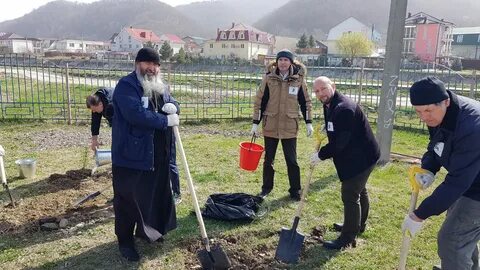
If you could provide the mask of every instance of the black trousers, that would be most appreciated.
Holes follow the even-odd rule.
[[[369,199],[367,190],[365,186],[369,177],[375,166],[376,165],[371,166],[353,178],[342,181],[341,194],[344,207],[344,223],[341,236],[351,240],[355,238],[359,232],[361,226],[364,226],[368,217],[369,209]]]
[[[297,159],[296,146],[297,138],[285,139],[280,139],[270,137],[264,137],[265,149],[265,156],[263,166],[263,180],[262,191],[270,191],[273,189],[274,181],[274,176],[275,172],[274,167],[274,163],[277,147],[280,140],[281,142],[284,155],[286,162],[290,187],[289,192],[292,194],[300,191],[300,169],[297,163]]]

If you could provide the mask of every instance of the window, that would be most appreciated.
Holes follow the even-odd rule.
[[[478,34],[478,37],[477,42],[480,43],[480,34]]]
[[[462,43],[463,41],[463,35],[457,35],[457,43]]]
[[[213,49],[214,45],[215,44],[210,44],[210,48]]]
[[[227,48],[227,45],[226,44],[222,44],[222,48]]]
[[[229,39],[234,40],[235,40],[235,31],[231,31],[229,34]]]
[[[240,48],[244,48],[244,44],[242,44],[241,43]]]
[[[75,47],[75,44],[74,43],[69,43],[69,47],[73,47],[71,48]]]
[[[224,32],[222,32],[220,38],[222,40],[226,40],[227,38],[226,33]]]
[[[132,46],[133,45],[129,44],[129,48],[132,48]]]
[[[245,39],[245,37],[244,32],[240,32],[238,36],[238,39]]]
[[[235,44],[231,44],[231,48],[235,49],[233,48],[235,48]]]

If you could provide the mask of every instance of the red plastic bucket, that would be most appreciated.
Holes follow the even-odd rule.
[[[265,148],[261,145],[257,144],[253,142],[241,142],[240,145],[240,168],[241,168],[248,171],[255,171],[257,168],[263,152]]]

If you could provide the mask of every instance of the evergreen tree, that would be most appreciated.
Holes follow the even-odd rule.
[[[186,63],[186,55],[185,51],[182,46],[182,48],[179,51],[177,55],[176,53],[176,61],[181,64]]]
[[[160,49],[160,58],[165,61],[171,58],[173,54],[173,50],[167,41],[165,41],[162,45]]]
[[[300,38],[297,44],[297,48],[303,49],[301,48],[307,48],[308,44],[307,37],[305,33],[300,37]]]
[[[311,35],[309,37],[308,43],[308,47],[311,48],[315,48],[316,45],[314,37]]]

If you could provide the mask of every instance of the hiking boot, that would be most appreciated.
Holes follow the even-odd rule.
[[[179,193],[174,193],[173,196],[175,205],[177,205],[181,203],[182,201],[181,194]]]
[[[122,257],[123,257],[129,261],[136,262],[140,260],[140,256],[136,250],[133,246],[120,246],[119,249],[120,252]]]
[[[338,232],[341,232],[343,228],[343,223],[334,223],[333,225],[333,229]],[[365,232],[366,228],[366,224],[362,224],[360,228],[359,233],[361,233]]]
[[[334,249],[338,250],[343,249],[348,247],[352,247],[355,248],[356,246],[356,240],[354,239],[351,240],[345,237],[339,236],[336,240],[330,241],[325,241],[323,244],[324,247],[328,249]]]
[[[268,196],[271,191],[272,190],[263,190],[256,196],[262,197],[260,198],[264,199]]]
[[[294,193],[290,193],[290,198],[295,201],[299,201],[301,200],[301,196],[300,196],[299,192],[292,192]]]

